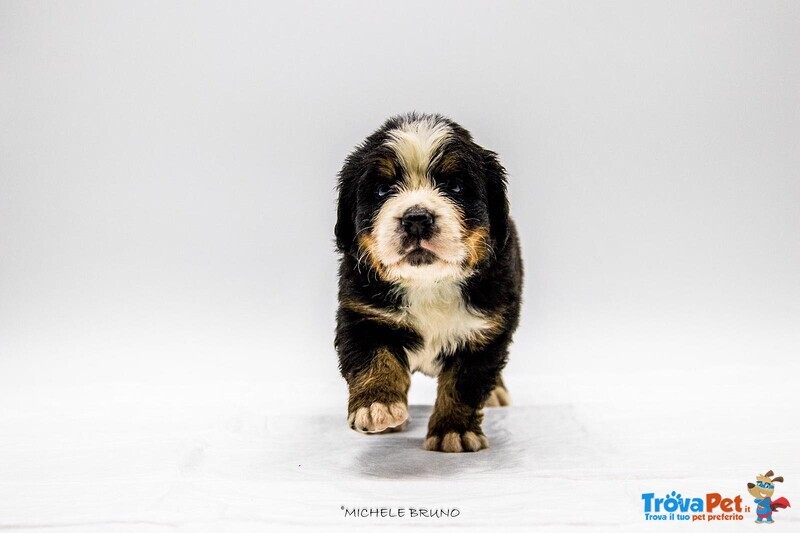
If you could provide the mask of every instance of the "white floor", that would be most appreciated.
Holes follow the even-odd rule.
[[[363,436],[348,429],[344,420],[345,388],[340,380],[269,385],[251,382],[177,386],[166,384],[107,384],[58,390],[27,387],[5,392],[0,412],[0,529],[14,531],[277,531],[292,527],[317,531],[380,526],[381,531],[404,527],[538,528],[556,531],[644,531],[661,527],[704,528],[699,524],[645,522],[641,494],[649,491],[660,497],[673,490],[695,498],[714,491],[730,497],[741,495],[750,504],[744,485],[769,468],[787,479],[775,492],[800,506],[800,437],[797,369],[784,369],[765,377],[754,367],[698,371],[686,370],[647,375],[506,376],[514,406],[487,410],[484,428],[492,448],[475,454],[426,453],[421,447],[435,384],[425,377],[414,377],[410,430],[399,434]],[[361,518],[347,516],[342,508],[405,508],[405,517]],[[798,530],[800,508],[777,512],[775,529]],[[448,509],[457,516],[434,518],[410,517],[411,509]],[[752,530],[753,512],[742,521],[715,524],[725,530]]]

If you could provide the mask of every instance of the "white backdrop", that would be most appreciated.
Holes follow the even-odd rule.
[[[578,367],[651,369],[659,364],[713,366],[757,359],[765,351],[787,363],[800,350],[800,105],[800,6],[795,2],[575,2],[285,2],[281,3],[77,2],[66,4],[5,1],[0,12],[0,389],[38,382],[174,379],[264,379],[299,371],[334,377],[335,256],[332,244],[336,172],[348,151],[391,114],[413,110],[445,113],[472,130],[480,143],[499,152],[509,172],[512,207],[521,232],[527,271],[524,313],[508,372],[560,372]]]
[[[465,524],[489,526],[528,523],[641,531],[640,493],[667,490],[744,492],[744,481],[770,467],[785,476],[788,496],[797,480],[797,385],[800,326],[800,3],[791,1],[583,2],[160,2],[0,2],[0,527],[76,530],[113,528],[230,531],[296,522],[351,527],[339,515],[339,505],[458,505]],[[337,261],[333,244],[336,174],[347,153],[389,115],[413,110],[444,113],[473,131],[479,143],[498,152],[509,172],[512,210],[520,232],[526,266],[525,305],[506,378],[516,407],[486,414],[491,449],[464,459],[421,451],[433,382],[415,380],[411,431],[376,441],[351,433],[343,423],[346,393],[333,348]],[[567,501],[549,489],[557,477],[571,496]],[[769,450],[756,430],[768,430]]]

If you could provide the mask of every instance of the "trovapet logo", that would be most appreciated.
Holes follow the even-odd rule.
[[[744,520],[744,513],[749,511],[749,506],[742,506],[742,496],[726,497],[719,493],[708,493],[701,497],[686,497],[676,491],[672,491],[662,498],[656,497],[655,493],[643,493],[641,497],[644,503],[644,516],[646,520],[668,520],[689,521]]]
[[[765,474],[756,475],[755,483],[747,483],[747,491],[753,498],[754,506],[749,503],[749,498],[734,494],[724,494],[720,492],[711,492],[701,495],[686,496],[677,491],[669,491],[662,497],[653,492],[641,494],[644,518],[648,521],[673,521],[696,522],[727,521],[743,521],[746,515],[755,512],[757,524],[774,524],[773,513],[790,507],[789,501],[784,497],[773,499],[776,483],[783,483],[783,476],[775,476],[771,469]]]

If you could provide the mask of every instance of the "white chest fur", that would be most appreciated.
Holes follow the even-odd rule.
[[[468,307],[462,297],[460,286],[454,282],[431,282],[407,287],[404,298],[403,319],[422,336],[423,346],[416,350],[406,350],[411,372],[418,370],[429,376],[437,376],[441,369],[440,355],[445,358],[466,342],[473,339],[492,327],[491,323],[477,311]]]

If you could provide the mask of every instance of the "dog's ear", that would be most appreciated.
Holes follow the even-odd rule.
[[[342,252],[351,251],[355,238],[355,213],[359,162],[355,152],[347,158],[339,174],[338,193],[337,221],[334,230],[337,249]]]
[[[749,489],[751,489],[755,487],[755,484],[753,483],[747,483],[748,490]]]
[[[490,234],[498,250],[503,249],[508,239],[509,215],[509,206],[507,198],[506,177],[505,169],[499,161],[496,153],[488,150],[483,150],[483,164],[486,183],[487,199],[490,223]]]
[[[770,470],[763,475],[766,477],[771,477],[773,475],[773,471],[771,470]]]
[[[347,187],[340,183],[338,190],[339,191],[337,213],[337,220],[334,231],[335,235],[337,249],[342,252],[347,252],[351,247],[355,238],[354,212],[353,205],[353,201]]]
[[[782,476],[778,476],[772,479],[772,481],[773,483],[778,482],[784,482],[784,478]]]

